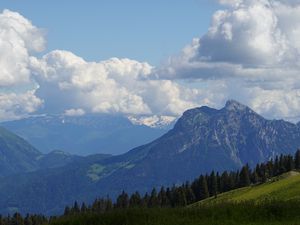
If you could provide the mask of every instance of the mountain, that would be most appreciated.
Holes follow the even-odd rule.
[[[2,127],[0,127],[0,177],[4,177],[11,176],[14,174],[18,174],[35,171],[43,169],[54,168],[61,167],[66,165],[81,158],[80,156],[73,155],[60,151],[56,150],[51,152],[47,154],[43,154],[22,138]]]
[[[152,187],[166,185],[179,184],[187,180],[193,179],[201,174],[213,171],[234,170],[239,169],[241,165],[248,163],[252,166],[259,162],[265,161],[279,154],[293,154],[300,145],[300,127],[295,124],[281,120],[268,120],[259,115],[248,107],[235,101],[231,100],[220,110],[207,107],[203,107],[187,110],[176,123],[175,127],[159,138],[147,144],[133,149],[127,153],[117,156],[94,155],[81,158],[62,167],[43,170],[11,177],[0,180],[0,208],[2,212],[9,213],[13,209],[17,209],[23,212],[41,212],[49,214],[60,213],[66,204],[70,204],[76,200],[81,201],[92,201],[95,197],[109,195],[113,198],[123,190],[130,192],[137,190],[141,192],[149,191]]]
[[[0,176],[4,176],[9,175],[14,173],[18,173],[26,171],[33,171],[37,169],[38,165],[36,158],[42,154],[23,139],[5,129],[5,128],[0,127]]]
[[[70,116],[62,115],[47,115],[31,117],[15,121],[3,122],[2,126],[22,137],[38,149],[44,153],[48,153],[53,150],[57,149],[61,149],[72,154],[82,155],[86,155],[98,153],[117,154],[123,153],[135,147],[151,141],[160,136],[170,129],[170,125],[174,119],[170,117],[145,117],[139,118],[131,117],[127,118],[122,116],[116,115],[102,114],[98,115]]]

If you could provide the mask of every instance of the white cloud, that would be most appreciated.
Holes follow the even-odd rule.
[[[0,93],[0,120],[16,118],[26,115],[35,111],[38,107],[42,105],[42,100],[35,96],[35,91],[36,85],[32,79],[29,64],[31,54],[42,51],[45,45],[45,40],[41,31],[41,30],[33,26],[31,22],[19,14],[5,9],[0,15]]]
[[[65,110],[65,111],[64,115],[69,116],[81,116],[85,114],[85,111],[83,109],[77,108],[79,109],[71,109]]]
[[[42,105],[43,101],[35,96],[35,95],[34,91],[27,91],[27,92],[19,94],[13,93],[3,94],[5,93],[0,93],[0,121],[3,120],[17,119],[34,112]]]
[[[101,113],[117,113],[139,115],[150,115],[154,114],[163,115],[179,115],[186,109],[197,105],[196,101],[199,97],[197,91],[192,89],[183,87],[169,80],[152,80],[148,78],[153,68],[147,63],[143,63],[128,59],[121,59],[113,58],[105,61],[97,62],[88,62],[70,52],[56,50],[46,55],[41,59],[31,58],[31,68],[39,85],[36,95],[45,100],[44,109],[48,112],[54,109],[60,111],[72,108],[83,108],[86,112]]]
[[[187,109],[202,105],[207,105],[220,108],[227,99],[236,99],[252,107],[259,112],[271,118],[293,118],[299,116],[300,108],[300,81],[299,77],[300,65],[300,43],[299,39],[300,31],[300,1],[252,0],[219,0],[227,8],[214,12],[211,25],[207,33],[201,37],[194,38],[191,44],[184,48],[180,55],[171,57],[166,63],[157,68],[145,63],[129,59],[112,58],[101,62],[89,62],[71,52],[60,50],[55,50],[38,59],[34,54],[43,50],[45,46],[45,40],[43,32],[20,14],[6,10],[0,15],[0,120],[18,118],[35,112],[52,113],[63,113],[69,116],[79,116],[88,113],[116,113],[132,115],[136,118],[156,118],[155,115],[164,116],[177,116]]]
[[[30,75],[30,71],[28,68],[28,63],[29,57],[31,52],[39,52],[44,49],[45,41],[43,37],[42,32],[37,28],[31,24],[32,23],[16,12],[12,12],[8,10],[4,10],[0,15],[0,53],[0,87],[14,86],[22,84],[31,82]]]
[[[220,3],[229,7],[215,12],[212,18],[211,25],[206,34],[199,38],[195,38],[191,44],[184,48],[180,55],[172,57],[160,67],[155,69],[151,76],[156,78],[173,80],[184,79],[198,81],[200,90],[204,83],[208,93],[215,89],[214,83],[220,83],[225,87],[222,89],[223,99],[233,98],[249,105],[269,118],[278,118],[282,117],[291,118],[300,116],[300,98],[299,94],[300,86],[300,14],[300,1],[266,0],[219,0]],[[210,101],[221,107],[214,98],[209,98]]]

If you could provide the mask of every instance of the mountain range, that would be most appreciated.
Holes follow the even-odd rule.
[[[61,151],[53,151],[47,154],[43,154],[22,138],[2,127],[0,127],[0,177],[4,177],[9,176],[13,174],[17,174],[27,172],[31,172],[43,169],[60,167],[65,165],[80,158],[79,156],[71,155]]]
[[[138,190],[142,193],[163,185],[179,184],[187,180],[191,180],[198,176],[212,171],[235,170],[239,169],[242,165],[247,163],[252,167],[257,163],[265,161],[279,154],[293,154],[300,146],[300,125],[280,120],[267,120],[248,107],[230,99],[222,109],[204,107],[196,108],[188,110],[179,118],[173,128],[160,137],[144,145],[134,148],[127,153],[115,156],[101,154],[77,158],[59,166],[51,167],[49,165],[45,168],[9,176],[0,179],[0,212],[5,213],[16,211],[52,214],[61,213],[65,205],[70,204],[76,200],[90,202],[98,196],[104,196],[108,194],[113,198],[123,190],[130,192]]]
[[[86,155],[99,153],[114,154],[121,154],[135,147],[151,141],[160,136],[170,129],[173,124],[174,117],[127,117],[119,115],[98,114],[100,115],[88,114],[90,115],[77,116],[55,115],[43,115],[31,117],[13,121],[4,122],[0,125],[11,131],[23,138],[40,151],[44,153],[48,153],[54,150],[60,150],[78,155]]]

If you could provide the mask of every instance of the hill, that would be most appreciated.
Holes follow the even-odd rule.
[[[225,203],[237,203],[247,201],[253,201],[259,203],[266,201],[300,201],[300,172],[292,171],[271,179],[267,182],[262,184],[242,188],[223,193],[218,195],[217,198],[213,197],[203,200],[192,205],[194,207],[203,205],[207,205]]]

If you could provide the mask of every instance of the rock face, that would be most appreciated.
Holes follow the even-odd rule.
[[[178,184],[196,177],[203,173],[208,173],[212,171],[234,170],[239,169],[241,165],[248,163],[252,166],[259,162],[265,161],[278,154],[293,154],[300,146],[300,126],[281,120],[268,120],[259,115],[249,108],[233,100],[226,103],[225,107],[219,110],[207,107],[196,108],[186,111],[171,130],[159,138],[148,144],[133,149],[127,153],[119,156],[103,156],[96,155],[79,159],[59,168],[42,170],[32,173],[0,180],[0,211],[4,213],[10,212],[11,208],[16,208],[22,212],[61,213],[66,204],[71,204],[76,200],[92,201],[96,197],[109,195],[113,198],[123,190],[130,192],[137,190],[141,192],[148,191],[155,186]]]

